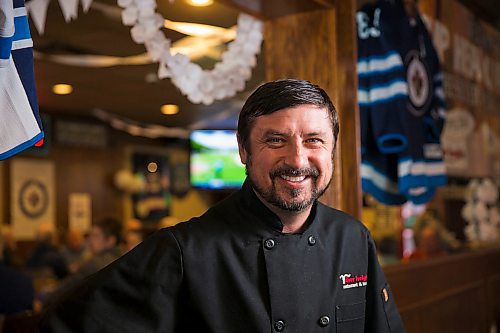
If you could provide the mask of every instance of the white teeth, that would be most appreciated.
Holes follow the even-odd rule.
[[[296,177],[291,176],[281,175],[281,178],[288,181],[293,182],[298,182],[302,181],[307,177],[303,176],[294,176]]]

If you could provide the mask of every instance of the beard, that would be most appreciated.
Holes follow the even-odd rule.
[[[252,176],[251,170],[252,168],[251,158],[249,157],[246,170],[248,178],[254,190],[268,203],[283,210],[294,212],[300,212],[311,206],[326,190],[330,184],[332,176],[324,186],[318,187],[319,170],[316,168],[303,168],[297,169],[285,166],[272,169],[269,175],[272,181],[272,185],[266,188],[260,185]],[[311,188],[286,188],[278,189],[276,183],[276,179],[282,176],[290,176],[294,177],[301,176],[308,176],[311,180]]]

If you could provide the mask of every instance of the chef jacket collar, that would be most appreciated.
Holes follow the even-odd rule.
[[[283,230],[283,225],[279,217],[274,213],[259,199],[254,191],[252,186],[250,180],[247,178],[242,186],[243,201],[248,210],[254,214],[259,220],[263,222],[269,226],[273,229],[282,232]],[[312,207],[311,212],[306,222],[306,227],[304,231],[311,225],[316,215],[317,201],[315,201]]]

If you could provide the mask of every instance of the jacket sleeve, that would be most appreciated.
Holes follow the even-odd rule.
[[[374,242],[370,234],[367,234],[368,248],[368,279],[366,301],[365,328],[365,332],[388,333],[397,333],[404,332],[404,326],[396,305],[394,297],[391,292],[389,285],[379,264]]]
[[[167,229],[163,229],[150,237],[133,250],[107,267],[88,278],[57,300],[44,313],[41,324],[41,332],[175,332],[176,323],[178,298],[182,281],[182,261],[180,248],[173,234]]]

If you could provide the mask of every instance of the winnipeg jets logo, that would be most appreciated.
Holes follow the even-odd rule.
[[[422,116],[428,109],[431,101],[432,93],[432,83],[429,77],[428,71],[425,64],[416,52],[412,51],[407,56],[405,61],[407,68],[407,78],[409,101],[410,99],[409,111],[416,116]]]
[[[358,287],[362,287],[367,285],[367,276],[366,274],[362,275],[357,275],[347,274],[343,274],[338,277],[342,281],[342,285],[343,289],[346,289]]]

